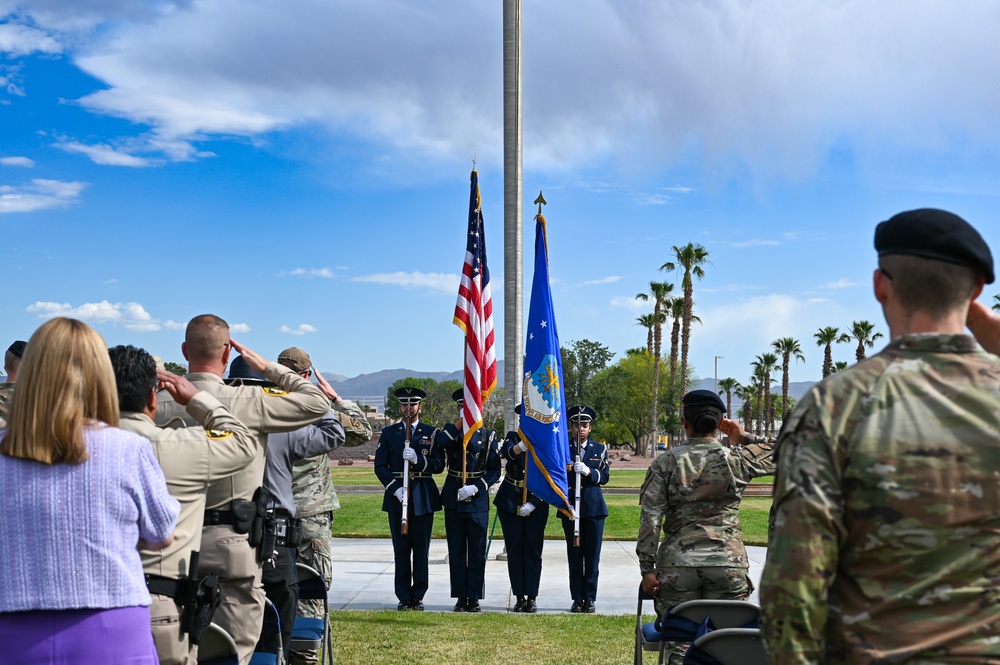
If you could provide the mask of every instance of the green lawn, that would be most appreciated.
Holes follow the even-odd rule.
[[[439,665],[443,663],[488,663],[495,665],[549,664],[598,665],[633,662],[634,617],[593,615],[525,615],[486,613],[473,615],[436,612],[405,612],[338,611],[331,614],[335,660],[340,665],[393,664],[397,663]]]
[[[339,495],[342,508],[336,514],[332,530],[334,537],[363,537],[390,538],[386,514],[381,511],[383,494],[344,494]],[[637,495],[605,495],[609,510],[609,516],[605,524],[605,540],[636,540],[640,511]],[[745,498],[742,503],[740,513],[744,529],[744,542],[748,545],[767,545],[767,520],[771,502],[771,498]],[[546,539],[560,539],[564,537],[559,518],[552,509],[546,529]],[[445,538],[444,520],[441,516],[435,520],[433,535],[437,538]],[[495,538],[500,538],[503,529],[497,519]],[[491,509],[491,525],[494,520],[495,510]]]

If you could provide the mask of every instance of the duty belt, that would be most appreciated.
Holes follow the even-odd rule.
[[[299,541],[293,542],[292,530],[298,526],[298,520],[286,515],[271,515],[269,518],[273,525],[275,536],[275,544],[279,546],[288,547],[293,547],[297,546]]]
[[[204,516],[204,526],[219,525],[233,525],[233,520],[231,511],[221,510],[206,510]]]
[[[504,475],[504,482],[508,483],[518,488],[522,488],[526,485],[524,480],[516,480],[512,478],[508,475]]]
[[[466,477],[471,479],[480,478],[484,476],[484,472],[480,471],[470,471],[465,474]],[[449,476],[457,478],[461,478],[463,474],[459,471],[450,469],[447,472]]]
[[[417,479],[432,478],[434,474],[427,473],[411,472],[409,477],[412,479]],[[393,477],[398,478],[402,478],[404,474],[401,472],[393,472]]]
[[[152,594],[167,596],[180,602],[184,601],[184,587],[188,581],[187,578],[179,579],[169,578],[157,575],[145,574],[145,580],[147,585],[148,591]]]

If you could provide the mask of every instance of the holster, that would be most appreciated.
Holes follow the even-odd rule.
[[[252,526],[249,532],[248,538],[250,546],[259,549],[263,543],[265,532],[265,522],[267,518],[267,509],[270,497],[269,492],[263,487],[259,487],[254,493],[252,500],[254,511]],[[266,558],[270,558],[270,554],[273,550],[273,544],[271,549],[267,551],[267,557],[261,558],[259,550],[258,553],[258,560],[262,561]]]
[[[286,537],[286,545],[290,547],[296,547],[303,541],[303,530],[300,519],[291,519],[288,529],[288,533]]]
[[[180,629],[182,634],[187,633],[191,644],[198,645],[214,614],[221,601],[221,591],[216,573],[210,574],[200,579],[197,576],[199,552],[192,552],[189,568],[189,576],[184,585],[183,602],[180,620]]]
[[[230,511],[232,519],[233,530],[239,534],[249,534],[253,528],[253,524],[256,513],[256,505],[252,502],[241,500],[233,500],[230,504]]]

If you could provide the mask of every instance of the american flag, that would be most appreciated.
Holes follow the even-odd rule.
[[[486,254],[485,237],[477,170],[471,172],[471,186],[466,253],[453,322],[464,331],[466,339],[463,416],[464,442],[466,446],[474,432],[482,426],[483,404],[497,384],[496,358],[494,341],[493,308]]]

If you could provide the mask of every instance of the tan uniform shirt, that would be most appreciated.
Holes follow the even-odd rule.
[[[120,427],[149,439],[165,476],[169,493],[181,503],[181,511],[174,534],[174,542],[164,550],[154,552],[139,548],[145,572],[175,579],[188,576],[191,550],[200,550],[205,507],[206,488],[209,484],[228,477],[244,469],[258,454],[258,440],[217,398],[201,390],[188,403],[185,412],[200,425],[178,429],[159,429],[145,413],[125,412],[121,414]]]
[[[251,500],[254,492],[262,483],[265,460],[264,456],[267,434],[292,431],[314,422],[329,411],[329,400],[317,387],[288,368],[273,362],[266,367],[265,377],[279,387],[243,386],[230,386],[225,384],[220,376],[210,373],[192,373],[187,377],[194,385],[218,398],[257,438],[259,444],[253,460],[243,471],[211,485],[207,493],[206,510],[228,510],[232,499]],[[162,427],[177,418],[185,424],[196,424],[188,413],[167,394],[161,393],[156,422]]]

